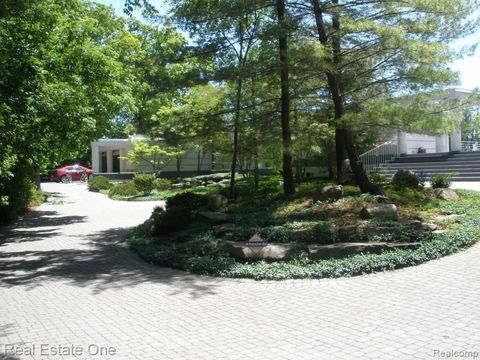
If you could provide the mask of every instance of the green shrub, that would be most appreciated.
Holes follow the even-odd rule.
[[[109,190],[108,195],[111,198],[116,196],[119,197],[126,197],[133,196],[137,195],[139,191],[135,185],[132,181],[128,181],[128,182],[116,184]]]
[[[166,209],[177,208],[196,209],[206,207],[208,203],[208,196],[194,193],[189,191],[189,192],[180,193],[168,198],[166,204]]]
[[[155,189],[160,191],[165,190],[167,190],[171,188],[171,181],[167,179],[161,178],[159,178],[155,180],[154,185]]]
[[[437,174],[439,175],[435,175],[431,176],[431,182],[432,188],[449,188],[451,185],[451,178],[453,174]]]
[[[93,178],[88,181],[88,190],[94,192],[98,192],[101,190],[109,190],[113,185],[114,184],[110,183],[109,179],[103,176],[94,176]]]
[[[133,178],[133,182],[135,186],[138,191],[143,192],[144,196],[150,194],[155,187],[155,178],[154,174],[147,174],[137,173]]]
[[[189,225],[194,221],[195,217],[192,211],[188,209],[184,208],[172,208],[165,210],[160,207],[156,207],[152,213],[151,218],[154,222],[153,235],[162,235],[171,233],[183,229]]]
[[[376,173],[371,173],[369,176],[370,181],[374,183],[381,184],[386,183],[387,181],[386,177],[383,174],[375,172]]]

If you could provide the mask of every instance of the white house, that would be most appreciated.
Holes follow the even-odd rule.
[[[119,174],[126,178],[136,172],[152,172],[152,166],[146,162],[142,164],[133,164],[124,159],[127,155],[128,151],[133,148],[133,141],[146,141],[145,137],[139,135],[135,135],[125,139],[100,139],[91,143],[92,161],[92,168],[95,174],[100,175],[105,175],[111,177],[120,177]],[[187,176],[200,172],[204,173],[213,170],[212,152],[206,152],[191,150],[186,153],[182,158],[180,165],[180,173]],[[177,173],[177,166],[176,159],[165,157],[165,165],[161,170],[162,175],[169,176],[175,176]]]
[[[462,145],[461,128],[457,127],[452,133],[433,136],[432,135],[409,133],[398,131],[393,141],[397,141],[399,154],[405,155],[418,153],[419,148],[424,148],[427,153],[453,152],[458,151],[462,151]],[[452,89],[448,95],[453,99],[460,99],[465,98],[472,94],[472,90],[460,89]]]

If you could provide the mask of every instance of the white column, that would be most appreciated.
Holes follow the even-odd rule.
[[[449,136],[445,134],[441,135],[439,135],[435,137],[435,146],[436,150],[434,150],[438,153],[443,152],[448,152],[449,150]]]
[[[457,127],[450,137],[451,147],[451,151],[460,151],[462,150],[461,137],[461,131],[460,127]]]
[[[407,134],[404,132],[399,131],[398,134],[398,143],[399,153],[402,154],[408,154],[408,145]]]
[[[94,174],[99,173],[100,173],[100,168],[99,164],[100,160],[100,155],[99,148],[97,145],[93,145],[93,142],[91,146],[92,152],[92,169],[94,173]]]
[[[112,150],[107,150],[107,171],[108,173],[112,173],[113,171],[113,161]]]

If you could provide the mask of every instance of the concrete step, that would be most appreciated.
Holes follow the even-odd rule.
[[[465,169],[480,168],[480,162],[469,162],[471,163],[465,162],[467,163],[459,163],[461,164],[453,163],[406,163],[407,164],[390,163],[383,165],[382,168],[389,169]]]

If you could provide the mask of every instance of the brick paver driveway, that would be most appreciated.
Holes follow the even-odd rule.
[[[0,236],[7,241],[0,246],[0,359],[209,359],[428,359],[447,357],[453,351],[459,352],[448,358],[473,358],[480,349],[480,247],[420,266],[398,271],[344,279],[276,282],[204,278],[146,264],[124,247],[121,240],[126,228],[141,222],[148,216],[154,204],[111,201],[99,194],[88,193],[81,184],[45,184],[47,190],[56,192],[54,204],[45,204],[10,228],[0,230]],[[4,350],[14,346],[18,355],[5,355]],[[60,350],[65,356],[54,355]]]

